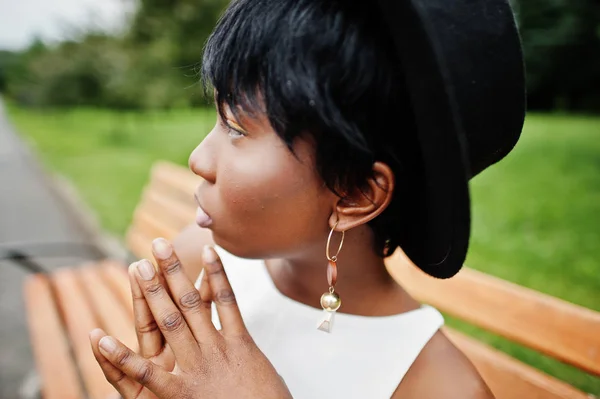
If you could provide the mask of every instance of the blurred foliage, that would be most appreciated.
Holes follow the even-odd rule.
[[[527,69],[529,100],[530,108],[550,110],[556,108],[569,111],[574,110],[600,110],[600,3],[596,0],[513,0],[521,32]]]
[[[0,50],[0,93],[6,92],[8,82],[7,71],[8,69],[12,68],[13,63],[15,63],[17,58],[16,54],[8,51],[4,51]]]
[[[36,106],[68,106],[81,105],[128,109],[163,109],[200,105],[206,102],[198,85],[197,68],[206,39],[229,0],[137,0],[137,9],[131,17],[125,35],[111,36],[104,33],[90,32],[74,40],[50,46],[38,41],[19,54],[0,53],[0,89],[21,104]],[[529,106],[533,109],[552,109],[592,111],[600,111],[600,2],[592,0],[512,0],[523,39],[528,75]]]
[[[121,109],[165,109],[206,104],[202,90],[198,87],[197,68],[205,42],[228,1],[224,0],[139,0],[136,13],[131,18],[129,27],[123,36],[113,36],[98,32],[89,32],[76,40],[66,41],[49,47],[37,40],[27,49],[18,54],[0,53],[0,90],[4,86],[8,95],[22,105],[39,106],[72,106],[79,105],[105,107]],[[2,61],[6,58],[12,60],[10,64]]]

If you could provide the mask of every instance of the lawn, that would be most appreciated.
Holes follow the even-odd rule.
[[[93,109],[77,109],[62,111],[33,112],[9,106],[9,115],[19,131],[35,149],[49,168],[69,178],[79,190],[82,197],[97,213],[104,228],[118,235],[123,235],[130,222],[134,208],[139,199],[141,191],[149,176],[150,166],[158,159],[169,160],[186,166],[189,154],[212,128],[215,122],[214,112],[206,109],[153,113],[124,113]]]
[[[532,114],[528,118],[523,136],[516,149],[506,160],[475,178],[472,183],[473,219],[473,238],[467,263],[474,268],[596,310],[600,310],[600,127],[600,117]],[[79,190],[81,195],[97,213],[104,227],[119,236],[124,233],[149,172],[150,165],[156,160],[165,159],[186,165],[189,153],[212,127],[215,119],[213,110],[181,110],[166,112],[130,113],[91,109],[36,112],[9,106],[9,114],[18,130],[32,145],[49,168],[69,178]],[[450,318],[449,324],[460,328],[538,367],[591,393],[600,394],[600,380]]]

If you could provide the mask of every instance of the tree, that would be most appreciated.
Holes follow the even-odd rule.
[[[12,67],[12,65],[16,62],[17,54],[13,52],[7,51],[0,51],[0,94],[6,91],[8,83],[7,70]]]
[[[139,56],[138,70],[144,71],[142,75],[152,76],[148,89],[154,96],[158,94],[169,97],[175,92],[182,102],[194,105],[206,103],[201,90],[194,87],[197,82],[196,67],[200,63],[204,45],[219,17],[229,2],[228,0],[140,0],[138,9],[132,21],[126,40],[137,48],[144,50]]]
[[[137,6],[124,33],[112,36],[99,32],[78,33],[76,38],[51,47],[38,40],[8,63],[0,54],[0,88],[23,103],[41,106],[70,105],[80,104],[118,108],[165,108],[204,105],[207,101],[198,85],[197,69],[206,40],[229,0],[135,0]],[[600,110],[600,3],[596,0],[512,0],[522,37],[527,68],[529,109]]]
[[[515,0],[515,7],[523,41],[527,72],[530,108],[543,109],[553,109],[557,106],[568,110],[585,109],[593,109],[600,110],[600,4],[595,0]]]

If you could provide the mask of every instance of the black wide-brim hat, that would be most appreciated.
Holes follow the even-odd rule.
[[[523,126],[526,107],[524,69],[521,44],[513,12],[507,0],[377,0],[384,20],[387,24],[401,60],[415,117],[423,163],[422,207],[419,212],[412,212],[404,227],[408,233],[399,244],[411,261],[428,274],[440,278],[452,277],[461,269],[467,253],[470,233],[470,213],[469,180],[487,167],[499,161],[509,153],[518,141]]]

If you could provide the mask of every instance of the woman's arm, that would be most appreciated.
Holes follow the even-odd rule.
[[[192,281],[196,281],[203,267],[202,258],[202,251],[205,245],[214,245],[212,238],[212,233],[207,229],[198,227],[195,223],[186,227],[172,242],[175,252],[180,259],[187,276]]]

